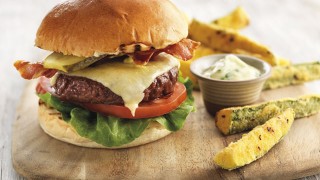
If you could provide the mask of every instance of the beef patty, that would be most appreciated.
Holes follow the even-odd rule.
[[[55,90],[55,94],[59,99],[71,102],[78,103],[85,103],[108,104],[122,104],[124,103],[122,98],[111,91],[111,90],[100,83],[87,78],[74,76],[70,76],[63,74],[57,76],[56,83],[52,86]],[[159,98],[166,96],[172,93],[174,89],[174,85],[177,83],[178,68],[174,67],[167,72],[155,78],[154,80],[148,88],[144,90],[144,95],[143,102],[147,102]]]

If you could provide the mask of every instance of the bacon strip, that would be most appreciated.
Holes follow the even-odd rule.
[[[20,75],[25,79],[29,79],[28,80],[37,78],[43,76],[50,78],[57,72],[57,70],[44,68],[42,64],[40,63],[32,63],[24,61],[19,60],[14,63],[15,68],[19,71]]]
[[[51,94],[54,94],[55,93],[55,89],[51,86],[50,81],[49,79],[43,76],[41,78],[40,76],[38,83],[36,87],[36,93],[39,94],[44,94],[48,92]]]
[[[134,53],[132,58],[133,58],[135,64],[146,65],[155,54],[157,54],[161,53],[155,50],[149,50],[147,51],[137,51]]]
[[[183,60],[187,60],[191,59],[193,55],[193,51],[201,44],[199,43],[189,39],[182,39],[181,41],[175,44],[169,46],[163,49],[154,49],[146,51],[138,51],[133,54],[133,58],[135,63],[138,64],[147,64],[150,60],[151,59],[159,54],[159,53],[164,52],[176,57],[177,58]],[[19,60],[14,63],[15,68],[20,72],[21,76],[25,79],[34,79],[43,76],[50,78],[58,71],[54,69],[48,69],[43,67],[42,63],[32,63],[24,61]]]
[[[136,64],[146,64],[155,56],[162,52],[165,52],[177,58],[185,61],[191,59],[193,55],[193,51],[201,44],[198,42],[196,42],[190,39],[182,39],[181,41],[175,44],[169,46],[163,49],[158,50],[154,49],[155,50],[142,51],[138,51],[133,54],[133,59]]]
[[[190,59],[194,56],[193,55],[194,50],[201,44],[198,42],[196,42],[190,39],[182,39],[180,42],[175,44],[171,45],[164,49],[164,53],[165,52],[174,56],[177,58],[185,61]]]

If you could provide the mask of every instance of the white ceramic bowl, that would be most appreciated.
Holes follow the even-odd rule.
[[[206,108],[209,113],[214,115],[216,111],[226,107],[246,105],[256,102],[259,99],[264,83],[271,73],[271,66],[266,62],[251,56],[233,54],[246,63],[256,68],[261,72],[260,76],[254,79],[246,80],[221,80],[213,79],[203,76],[202,72],[217,61],[223,58],[229,54],[218,54],[216,55],[211,55],[200,58],[192,63],[190,67],[192,74],[196,76],[198,80],[200,89]]]

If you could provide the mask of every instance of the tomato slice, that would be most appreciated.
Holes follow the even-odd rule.
[[[187,98],[187,94],[185,86],[181,83],[177,82],[174,88],[174,92],[170,96],[154,100],[150,102],[141,102],[135,112],[135,116],[132,116],[131,111],[127,107],[120,105],[95,104],[89,103],[84,103],[80,105],[91,111],[100,113],[106,115],[110,115],[121,118],[132,119],[137,119],[155,117],[163,115],[169,113],[175,109]],[[42,94],[48,92],[53,94],[54,90],[50,85],[49,78],[41,77],[38,84],[36,88],[37,93]]]
[[[98,112],[105,115],[110,115],[121,118],[133,119],[137,119],[155,117],[163,115],[168,113],[175,109],[187,98],[187,94],[186,89],[184,85],[180,83],[176,83],[173,94],[168,97],[154,100],[155,101],[148,102],[144,102],[140,103],[138,108],[137,108],[135,112],[135,116],[132,116],[131,112],[127,107],[119,105],[94,104],[88,103],[82,104],[83,107],[89,110],[94,112]]]

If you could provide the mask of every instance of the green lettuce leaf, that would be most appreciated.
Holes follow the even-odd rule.
[[[124,119],[111,116],[104,116],[98,113],[92,112],[70,103],[64,102],[48,93],[42,94],[38,94],[39,98],[49,106],[54,108],[60,112],[64,120],[73,126],[79,135],[86,138],[108,147],[120,146],[131,142],[140,136],[152,121],[156,121],[165,127],[168,131],[176,131],[182,128],[189,113],[194,110],[194,100],[192,96],[192,82],[188,79],[183,79],[180,75],[177,80],[186,86],[188,97],[178,108],[171,112],[162,116],[151,118],[131,120],[129,119]]]

